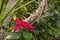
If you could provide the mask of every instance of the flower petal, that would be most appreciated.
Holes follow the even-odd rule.
[[[17,18],[15,21],[17,25],[22,25],[22,21]]]
[[[13,32],[15,32],[21,29],[22,28],[24,27],[20,26],[16,25],[18,26],[15,26],[13,30],[15,31]]]

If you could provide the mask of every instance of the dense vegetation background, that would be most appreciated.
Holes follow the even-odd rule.
[[[12,39],[11,37],[10,40],[60,40],[60,0],[52,0],[48,1],[45,9],[44,8],[44,12],[43,10],[41,16],[37,15],[38,16],[40,17],[37,17],[37,20],[32,21],[32,25],[34,25],[36,27],[34,32],[28,32],[30,31],[22,30],[22,29],[17,32],[11,32],[13,28],[14,28],[16,24],[14,20],[15,18],[19,18],[19,19],[23,20],[27,19],[30,15],[34,13],[36,9],[37,10],[38,9],[40,4],[43,0],[0,0],[0,31],[1,35],[0,33],[0,39],[2,40],[3,37],[3,40],[6,40],[6,36],[11,35],[12,35]],[[46,1],[48,0],[44,0]],[[35,14],[37,14],[36,12]],[[43,6],[43,5],[42,4],[42,6]],[[41,10],[42,10],[42,9],[41,8]],[[8,39],[8,38],[7,37],[7,39]]]

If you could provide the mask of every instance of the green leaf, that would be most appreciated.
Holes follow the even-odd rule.
[[[14,40],[17,40],[19,36],[19,34],[20,33],[16,32],[14,34]]]
[[[31,40],[32,38],[32,34],[28,32],[23,32],[23,37],[27,39],[27,40]]]
[[[2,9],[3,4],[3,0],[0,0],[0,14]]]
[[[27,5],[35,1],[35,0],[28,2],[21,6],[20,6],[17,8],[13,10],[9,13],[9,15],[14,12]]]
[[[32,36],[32,40],[38,40],[33,36]]]
[[[0,25],[1,27],[3,17],[5,16],[3,14],[6,6],[3,2],[3,4],[0,16]]]

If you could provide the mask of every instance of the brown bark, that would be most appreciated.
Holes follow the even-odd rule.
[[[44,11],[47,11],[45,10],[47,6],[47,5],[49,2],[49,0],[42,0],[42,1],[39,5],[38,9],[26,19],[23,21],[26,21],[30,23],[35,21],[36,20],[41,16]]]
[[[16,0],[9,0],[9,1],[4,12],[4,16],[6,16],[7,12],[11,9],[12,9],[14,3],[18,1]],[[4,28],[8,28],[7,27],[11,20],[13,15],[13,13],[5,19],[2,25]]]
[[[13,5],[17,0],[9,0],[4,13],[4,16],[6,16],[7,12],[11,9]],[[4,26],[6,28],[11,20],[13,15],[12,13],[11,15],[7,17],[4,21],[2,25],[2,28]],[[5,34],[3,34],[5,31],[5,29],[1,28],[0,31],[0,40],[3,40],[3,35]]]
[[[13,5],[17,0],[9,0],[5,9],[4,16],[5,16],[10,9],[11,9]]]

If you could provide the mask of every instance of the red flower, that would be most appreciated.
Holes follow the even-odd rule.
[[[17,26],[14,27],[14,31],[15,33],[18,29],[19,30],[23,28],[27,28],[28,30],[33,32],[35,27],[30,24],[27,22],[20,20],[17,18],[15,21],[17,25]]]
[[[23,25],[23,24],[22,20],[19,20],[18,17],[15,21],[17,25]]]
[[[18,26],[18,25],[14,27],[14,32],[19,30],[20,29],[24,28],[22,26]]]

